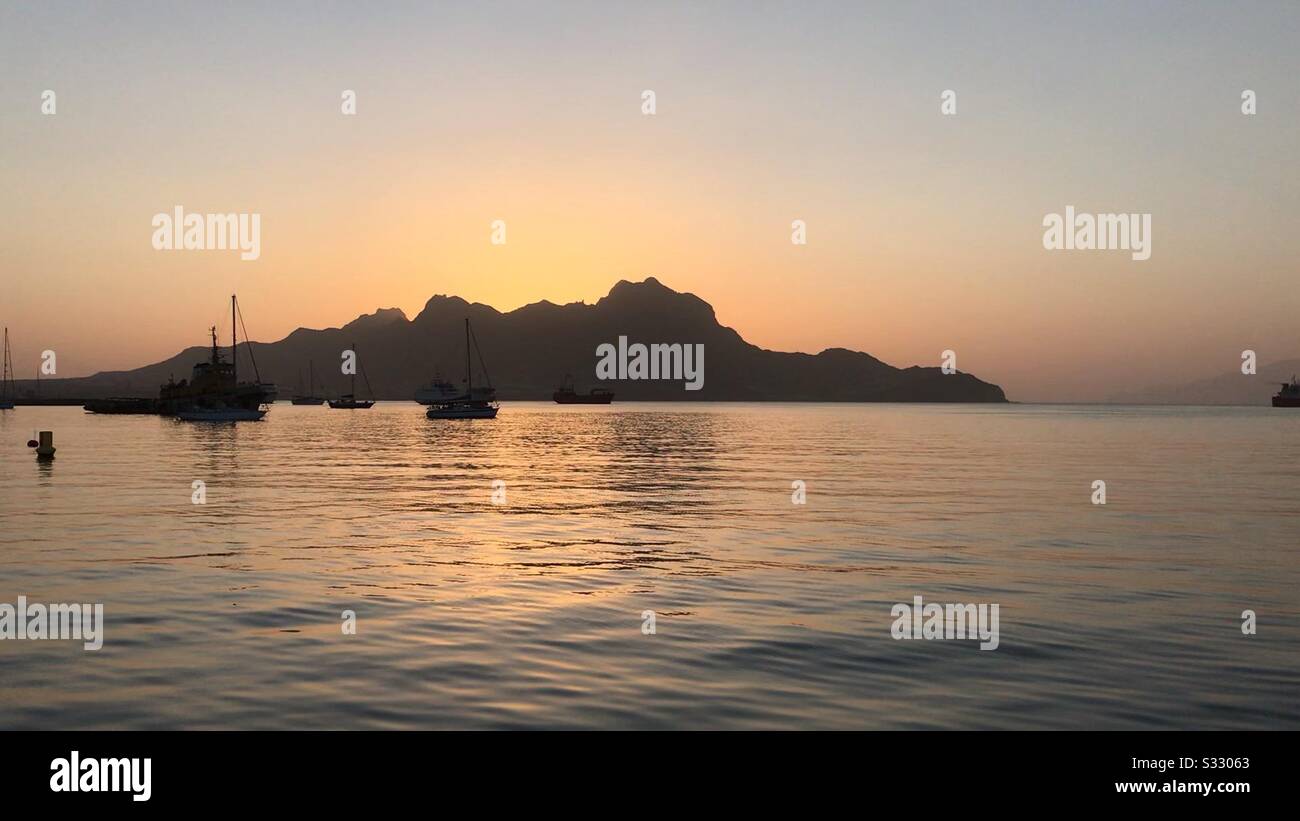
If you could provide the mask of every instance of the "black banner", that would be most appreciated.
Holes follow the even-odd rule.
[[[1286,801],[1294,735],[1287,733],[531,733],[339,732],[91,733],[7,733],[0,758],[9,795],[53,808],[126,810],[251,808],[267,802],[327,810],[439,798],[487,799],[492,809],[515,803],[533,810],[592,801],[593,813],[613,788],[639,809],[660,805],[666,810],[722,793],[747,804],[772,798],[824,801],[922,800],[926,806],[955,801],[969,807],[1115,806],[1187,806],[1191,801],[1216,810],[1235,808],[1254,798]]]

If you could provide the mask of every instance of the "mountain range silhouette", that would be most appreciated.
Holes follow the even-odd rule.
[[[1007,402],[1002,389],[966,373],[943,374],[938,367],[895,368],[865,353],[835,347],[815,354],[768,351],[746,342],[735,330],[718,324],[712,306],[693,294],[676,292],[650,277],[641,282],[620,281],[596,304],[536,302],[506,313],[452,296],[434,295],[413,320],[394,307],[363,315],[340,328],[298,329],[277,342],[252,344],[252,353],[262,380],[277,383],[282,401],[288,398],[313,361],[318,392],[333,396],[348,390],[348,377],[340,373],[341,352],[355,343],[359,362],[376,398],[406,400],[435,374],[456,385],[465,377],[464,319],[468,317],[499,399],[546,400],[566,374],[573,374],[579,392],[598,386],[616,391],[616,401],[636,400],[972,402]],[[686,391],[681,381],[598,381],[595,376],[596,348],[603,343],[616,343],[621,335],[631,343],[704,344],[705,379],[702,390]],[[208,348],[193,346],[164,361],[128,371],[102,372],[83,378],[41,380],[42,397],[157,396],[158,387],[170,377],[187,379],[194,364],[208,359]],[[238,353],[241,377],[252,378],[248,345],[241,342]],[[475,385],[485,379],[477,354],[473,358]]]

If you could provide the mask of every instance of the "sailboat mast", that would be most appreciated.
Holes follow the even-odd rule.
[[[467,398],[472,399],[472,374],[470,350],[470,339],[469,320],[466,316],[465,321],[466,359]]]
[[[237,344],[236,321],[236,298],[233,293],[231,298],[232,308],[232,373],[234,384],[238,385],[237,374]]]
[[[359,365],[359,361],[354,363],[354,369],[351,375],[351,396],[355,401],[355,380],[356,370]],[[352,348],[355,358],[356,354],[356,346],[354,341],[352,344]]]

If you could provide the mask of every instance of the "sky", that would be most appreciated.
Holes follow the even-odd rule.
[[[895,366],[934,365],[951,349],[960,369],[1001,385],[1014,401],[1097,401],[1124,391],[1233,372],[1248,348],[1264,363],[1300,357],[1300,293],[1295,286],[1300,245],[1300,4],[1293,2],[595,3],[0,3],[0,322],[10,327],[19,378],[32,378],[42,350],[56,350],[59,377],[136,367],[203,343],[236,291],[253,338],[275,341],[298,327],[334,327],[383,306],[415,315],[432,294],[453,294],[507,311],[538,300],[595,302],[618,280],[652,277],[713,304],[719,320],[762,348],[816,352],[832,346],[866,351]],[[180,205],[188,212],[260,214],[261,256],[245,262],[234,251],[155,251],[151,218]],[[1042,219],[1071,205],[1079,212],[1151,214],[1152,258],[1137,262],[1125,251],[1046,251]],[[792,220],[805,221],[807,244],[791,243]],[[341,113],[342,91],[356,92],[356,115]],[[1255,91],[1257,113],[1242,114],[1242,90]],[[956,92],[956,115],[941,113],[943,91]],[[491,243],[493,220],[506,222],[506,244]],[[41,113],[43,91],[55,91],[56,113]],[[642,91],[655,92],[655,114],[642,113]]]

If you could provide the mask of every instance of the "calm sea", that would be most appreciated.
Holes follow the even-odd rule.
[[[265,422],[219,425],[31,407],[0,413],[0,602],[103,602],[106,623],[103,649],[89,653],[76,641],[0,641],[0,728],[1300,728],[1300,413],[1269,409],[875,405],[633,404],[580,408],[507,402],[496,421],[428,421],[415,403],[382,403],[367,412],[275,405]],[[999,604],[1000,647],[983,652],[973,640],[893,640],[891,608],[920,594],[925,602]],[[42,465],[24,445],[36,429],[54,430],[57,459]],[[1256,612],[1257,634],[1242,634],[1243,610]],[[1092,504],[1094,480],[1106,482],[1107,505]],[[806,483],[806,505],[792,503],[793,482]],[[356,635],[340,629],[347,610],[356,613]],[[206,504],[193,504],[194,481],[204,482]]]

